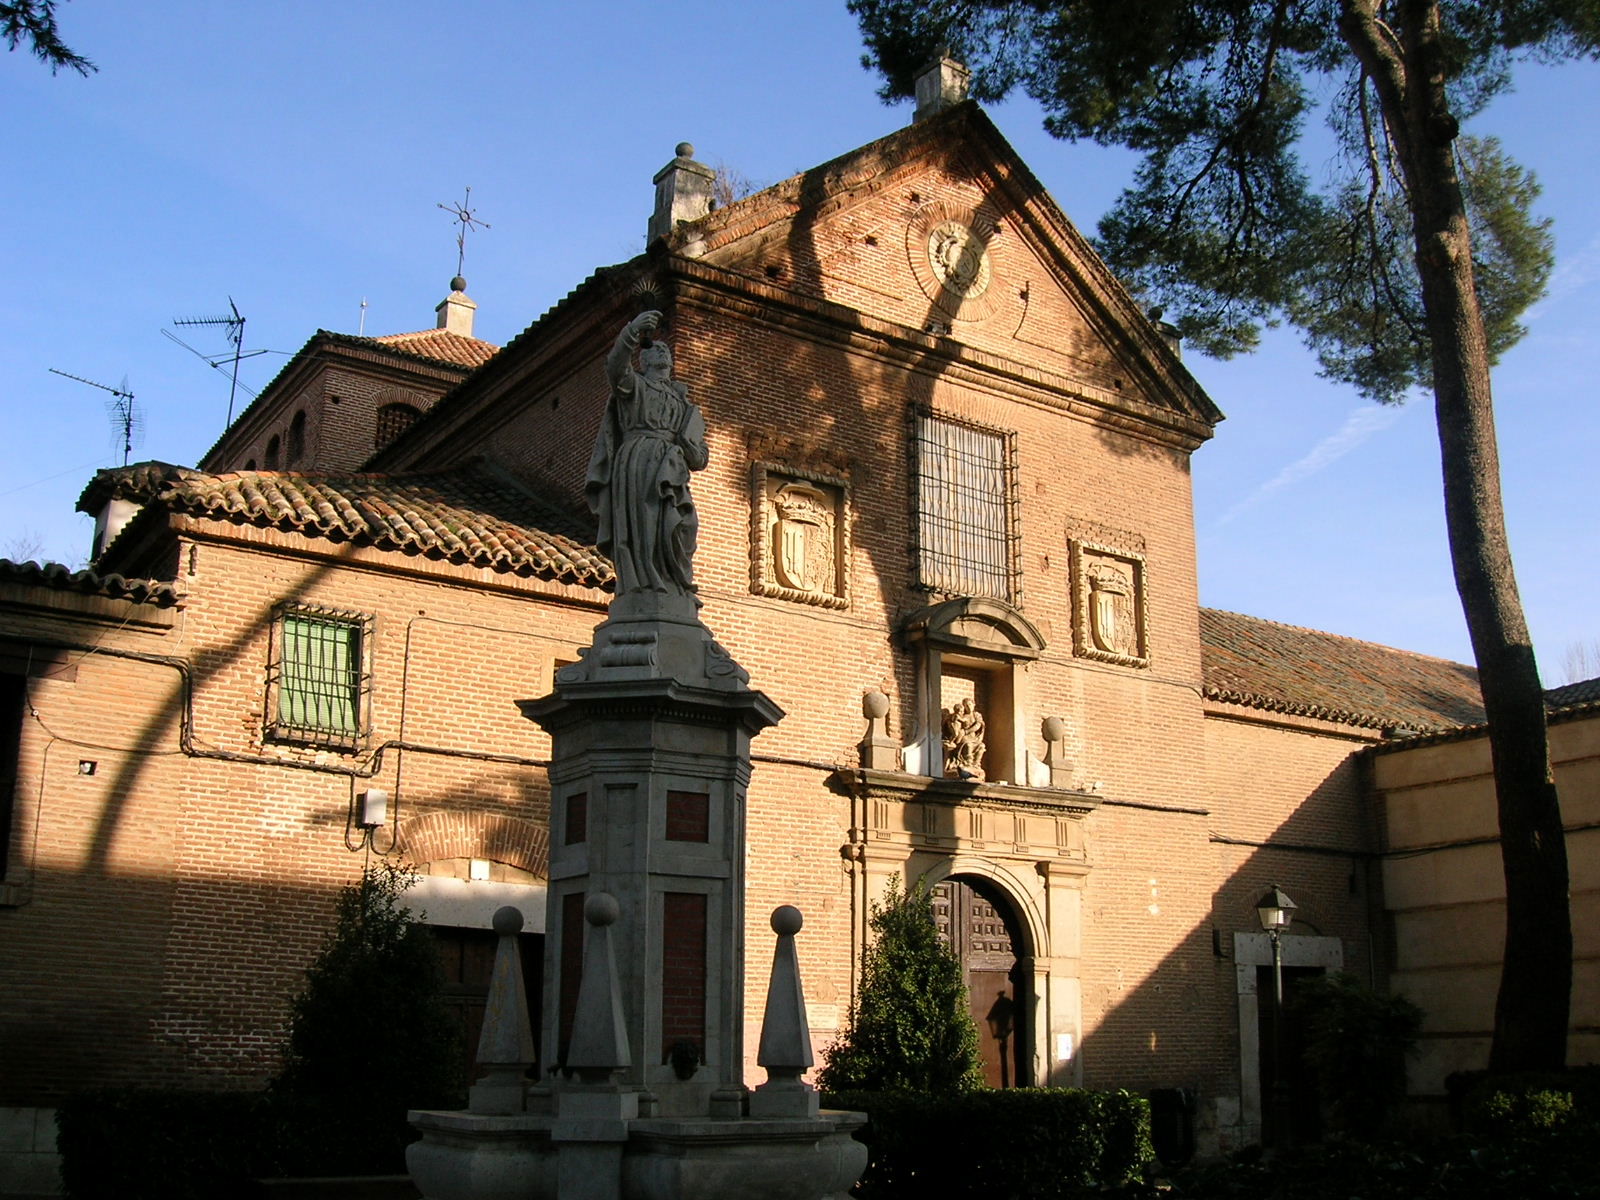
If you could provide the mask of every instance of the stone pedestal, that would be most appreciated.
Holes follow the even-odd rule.
[[[743,1084],[744,811],[751,737],[784,715],[748,678],[699,621],[693,597],[631,592],[618,598],[580,661],[560,671],[555,694],[521,706],[552,734],[551,829],[542,1061],[566,1068],[578,1011],[575,991],[581,967],[581,915],[587,895],[610,894],[620,909],[610,934],[630,1063],[619,1064],[618,1081],[650,1097],[654,1116],[739,1115]]]

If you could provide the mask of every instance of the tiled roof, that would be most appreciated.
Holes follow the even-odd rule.
[[[437,329],[354,339],[358,341],[368,341],[423,358],[469,368],[476,368],[491,358],[501,348],[493,343]]]
[[[1595,702],[1600,702],[1600,676],[1586,680],[1575,682],[1546,690],[1545,695],[1547,707],[1556,708]]]
[[[144,579],[131,579],[115,573],[101,574],[89,569],[74,571],[59,563],[15,562],[0,558],[0,582],[42,586],[62,590],[158,605],[171,605],[178,599],[173,583]]]
[[[1209,699],[1367,728],[1426,731],[1475,724],[1485,719],[1474,667],[1331,634],[1202,607],[1200,611],[1204,691]]]
[[[102,472],[85,494],[95,490],[198,515],[299,532],[594,587],[607,587],[614,578],[610,561],[583,540],[589,534],[572,515],[530,491],[487,463],[476,463],[449,471],[405,476],[373,474],[315,475],[290,472],[249,471],[212,474],[148,464]]]

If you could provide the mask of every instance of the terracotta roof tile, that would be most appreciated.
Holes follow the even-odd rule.
[[[1485,718],[1474,667],[1336,635],[1205,608],[1200,611],[1204,691],[1209,699],[1362,727],[1424,731],[1479,723]]]
[[[101,472],[85,493],[114,495],[178,511],[345,540],[587,586],[609,587],[613,578],[611,563],[584,539],[592,534],[572,515],[488,464],[480,462],[445,472],[410,475],[355,474],[315,475],[289,472],[247,471],[210,474],[152,463]]]
[[[359,339],[372,342],[419,357],[471,368],[479,367],[501,349],[493,343],[437,329]]]
[[[1545,695],[1547,706],[1553,708],[1590,703],[1600,701],[1600,676],[1589,679],[1575,682],[1546,690]]]
[[[15,562],[0,558],[0,582],[44,586],[57,589],[164,606],[176,603],[178,597],[174,584],[164,581],[128,578],[116,573],[100,574],[90,569],[74,571],[59,563]]]

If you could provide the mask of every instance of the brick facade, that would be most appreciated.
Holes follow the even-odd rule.
[[[590,281],[473,374],[317,338],[207,458],[210,470],[239,470],[304,410],[308,463],[405,475],[485,460],[574,512],[607,390],[601,362],[646,289],[666,308],[665,332],[707,425],[712,462],[692,480],[701,529],[696,567],[705,624],[788,716],[756,741],[748,810],[746,1051],[757,1045],[773,907],[792,902],[806,914],[799,949],[814,1041],[823,1047],[847,1019],[870,910],[893,878],[978,880],[1016,928],[1030,1083],[1196,1088],[1210,1149],[1257,1137],[1261,1113],[1251,1109],[1236,939],[1255,929],[1254,898],[1273,881],[1292,889],[1308,925],[1359,971],[1382,956],[1374,940],[1376,832],[1353,755],[1380,730],[1207,697],[1188,461],[1221,417],[1173,352],[978,111],[967,105],[725,209]],[[488,566],[414,542],[387,547],[267,508],[225,512],[173,505],[156,547],[177,573],[161,602],[73,595],[39,580],[0,595],[0,638],[36,648],[73,673],[28,678],[0,930],[1,1105],[46,1105],[74,1087],[114,1083],[257,1087],[275,1068],[288,999],[327,928],[333,890],[358,875],[367,847],[351,818],[357,792],[388,791],[389,820],[370,846],[427,865],[478,859],[542,880],[552,836],[547,737],[514,704],[547,693],[603,615],[606,593],[509,559]],[[1010,594],[980,601],[924,588],[912,426],[919,413],[1004,436]],[[364,620],[361,736],[352,748],[273,740],[273,637],[285,602]],[[784,544],[768,480],[809,486],[838,558],[827,590],[764,585]],[[674,893],[663,920],[672,1037],[705,1020],[704,919]],[[961,692],[987,717],[992,775],[982,782],[937,779],[938,713]],[[988,274],[953,298],[929,248],[950,227],[982,235]],[[905,748],[905,770],[862,769],[863,695],[889,698],[884,734]],[[402,386],[424,398],[429,415],[386,448],[371,449],[376,410]],[[669,837],[704,838],[705,805],[668,803]],[[571,982],[582,896],[569,896],[555,921]],[[585,798],[561,796],[555,835],[582,841]],[[576,993],[549,998],[566,1030]]]

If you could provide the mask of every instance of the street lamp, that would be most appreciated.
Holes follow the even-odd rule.
[[[1282,1057],[1283,1044],[1282,1033],[1284,990],[1283,986],[1281,937],[1291,924],[1296,904],[1275,884],[1257,903],[1256,907],[1262,927],[1269,937],[1272,951],[1273,983],[1273,1063],[1271,1085],[1274,1143],[1286,1147],[1291,1137],[1287,1082],[1284,1077]]]

